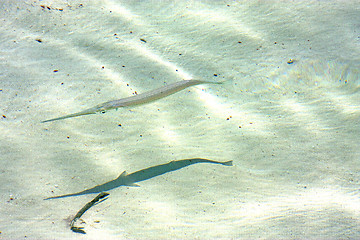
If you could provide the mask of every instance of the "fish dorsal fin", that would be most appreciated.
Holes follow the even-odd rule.
[[[128,175],[126,171],[123,171],[119,176],[117,179],[121,178],[122,177],[126,177]]]

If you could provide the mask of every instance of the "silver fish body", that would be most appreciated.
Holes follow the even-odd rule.
[[[220,84],[223,82],[212,82],[197,80],[184,80],[173,83],[169,84],[163,87],[156,89],[140,94],[133,96],[111,101],[106,102],[80,112],[75,113],[59,117],[42,121],[42,123],[54,121],[69,118],[98,113],[99,112],[103,113],[108,110],[115,109],[122,107],[127,107],[139,105],[144,104],[166,97],[182,90],[191,86],[202,84]]]

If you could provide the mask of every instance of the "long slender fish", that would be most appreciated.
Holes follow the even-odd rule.
[[[140,94],[133,96],[111,101],[106,102],[98,105],[94,107],[75,113],[55,118],[42,121],[42,123],[54,121],[69,118],[98,113],[98,112],[105,113],[105,111],[122,107],[126,107],[139,105],[144,104],[163,98],[180,91],[191,86],[202,84],[220,84],[223,82],[213,82],[198,80],[182,80],[184,81],[179,81],[165,86],[160,88],[156,89]]]

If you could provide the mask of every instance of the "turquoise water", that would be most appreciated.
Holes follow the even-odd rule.
[[[1,175],[0,239],[61,239],[65,238],[106,239],[228,239],[245,238],[278,239],[359,238],[360,204],[359,197],[360,95],[359,60],[360,52],[359,5],[354,1],[251,2],[247,1],[175,1],[169,2],[147,1],[107,1],[65,3],[58,1],[4,1],[0,4],[1,18],[0,72],[1,132],[0,145]],[[110,111],[106,113],[46,123],[40,121],[90,108],[100,103],[148,91],[183,79],[201,79],[209,81],[225,81],[220,85],[198,85],[147,105]],[[161,175],[140,175],[139,187],[119,186],[108,191],[110,198],[87,211],[82,217],[86,235],[70,232],[69,223],[77,211],[97,195],[91,194],[48,200],[43,198],[80,192],[116,179],[124,170],[129,174],[152,167],[165,172]],[[233,166],[204,163],[190,164],[178,169],[160,167],[169,161],[202,158],[225,162],[232,160]]]

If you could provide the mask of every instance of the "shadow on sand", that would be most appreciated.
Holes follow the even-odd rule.
[[[51,197],[44,199],[45,200],[77,196],[88,194],[98,193],[111,190],[117,188],[121,186],[135,186],[140,187],[135,182],[139,182],[173,171],[175,171],[193,164],[200,163],[205,163],[220,164],[226,166],[232,166],[232,161],[222,162],[205,159],[199,158],[195,158],[191,159],[186,159],[174,161],[164,164],[158,165],[137,171],[128,175],[125,170],[119,177],[111,181],[98,185],[94,187],[80,192]]]

